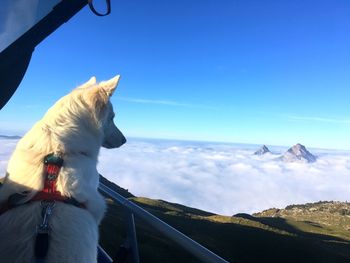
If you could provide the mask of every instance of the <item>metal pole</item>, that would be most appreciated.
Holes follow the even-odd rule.
[[[134,216],[132,212],[128,209],[125,208],[125,221],[127,229],[127,236],[126,245],[131,251],[131,259],[133,263],[139,263],[139,257],[137,241],[135,224],[134,220]]]
[[[175,242],[204,262],[209,263],[229,263],[227,261],[188,237],[179,231],[162,221],[158,218],[153,215],[132,202],[128,200],[108,187],[101,183],[100,182],[99,188],[102,192],[113,198],[114,200],[118,202],[124,207],[128,209],[137,216]]]
[[[113,261],[111,257],[110,259],[110,257],[99,244],[98,247],[98,263],[112,263]]]

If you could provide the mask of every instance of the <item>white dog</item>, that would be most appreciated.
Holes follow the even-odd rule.
[[[42,201],[33,201],[34,197],[44,189],[46,183],[44,158],[51,153],[63,159],[63,165],[59,171],[56,183],[56,190],[65,198],[75,201],[78,205],[55,200],[52,212],[48,220],[50,231],[48,237],[48,249],[45,258],[46,263],[74,263],[79,262],[88,263],[97,261],[98,226],[104,214],[106,207],[104,199],[98,192],[99,175],[96,168],[98,155],[100,147],[113,148],[119,147],[126,142],[125,138],[113,122],[114,115],[112,105],[109,100],[115,89],[119,80],[119,75],[108,81],[97,83],[94,76],[87,82],[59,100],[31,130],[20,140],[8,164],[8,173],[4,183],[0,190],[0,207],[2,211],[0,217],[0,261],[4,263],[17,263],[36,262],[34,253],[37,235],[37,227],[42,223],[45,212],[50,213],[44,210]],[[10,201],[14,207],[10,209],[4,209]]]

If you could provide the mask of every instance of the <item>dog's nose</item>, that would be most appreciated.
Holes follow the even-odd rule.
[[[125,144],[127,141],[125,137],[123,135],[122,144]]]

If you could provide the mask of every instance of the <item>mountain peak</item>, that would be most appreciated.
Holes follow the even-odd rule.
[[[0,133],[0,139],[21,139],[21,137],[16,135],[9,135],[11,136],[5,135],[1,135]]]
[[[304,162],[311,163],[316,161],[316,156],[315,156],[308,151],[305,146],[299,143],[286,150],[288,151],[282,156],[282,160],[288,162]]]
[[[255,155],[263,155],[267,153],[270,153],[270,151],[266,145],[264,145],[258,149],[254,154]]]

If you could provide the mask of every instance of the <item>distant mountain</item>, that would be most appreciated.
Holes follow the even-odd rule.
[[[262,147],[257,150],[254,154],[255,155],[259,155],[259,156],[263,155],[267,153],[271,153],[271,152],[266,145],[263,145]]]
[[[0,135],[0,140],[1,138],[6,139],[21,139],[21,137],[19,136],[14,136]]]
[[[307,150],[305,146],[298,143],[289,149],[288,150],[282,157],[281,155],[281,159],[286,162],[299,162],[310,163],[315,162],[317,158]]]

